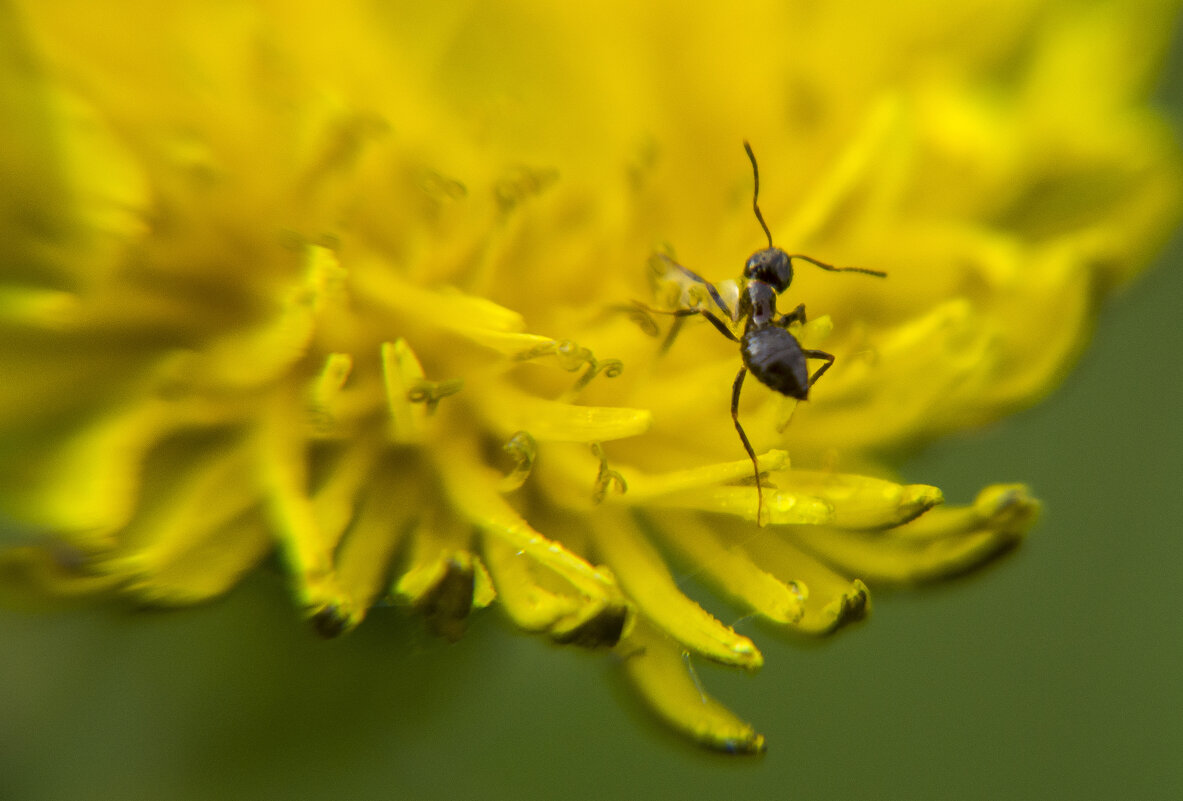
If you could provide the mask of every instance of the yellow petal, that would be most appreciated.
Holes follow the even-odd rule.
[[[738,487],[716,486],[690,491],[681,491],[656,498],[652,505],[730,515],[754,522],[757,517],[758,498],[754,487]],[[833,506],[824,499],[805,494],[768,488],[764,490],[763,507],[766,524],[775,525],[794,524],[817,525],[833,520],[835,512]]]
[[[625,674],[641,697],[662,720],[704,746],[729,753],[759,754],[765,747],[764,737],[705,692],[692,672],[685,653],[678,644],[643,622],[639,622],[631,634],[618,646]]]
[[[433,529],[423,528],[415,533],[404,573],[397,580],[392,590],[395,597],[416,608],[432,631],[451,640],[456,640],[463,634],[468,616],[474,606],[475,574],[472,554],[466,550],[449,547],[452,537],[446,535],[438,536]]]
[[[863,619],[870,610],[870,596],[866,585],[858,579],[852,581],[840,575],[817,559],[787,541],[774,529],[766,528],[757,536],[744,539],[741,546],[765,569],[785,582],[794,582],[807,591],[803,614],[799,619],[790,623],[792,628],[811,634],[829,634],[849,623]]]
[[[731,483],[753,478],[753,468],[750,460],[743,459],[731,462],[714,464],[663,473],[644,473],[621,464],[618,468],[626,480],[629,488],[626,498],[628,502],[640,504],[664,496],[683,492],[699,490],[710,486]],[[788,467],[788,453],[782,450],[772,450],[757,457],[761,472],[781,470]]]
[[[145,502],[121,535],[119,547],[97,559],[96,568],[123,577],[126,589],[146,601],[168,604],[195,603],[226,587],[272,546],[257,512],[257,495],[253,480],[254,459],[235,437],[212,437],[194,454],[193,443],[165,450],[147,463],[144,484]]]
[[[916,518],[944,500],[939,488],[926,485],[900,485],[893,482],[857,475],[800,470],[795,470],[785,475],[785,481],[794,491],[822,499],[832,506],[834,513],[830,526],[854,529],[875,529],[896,526]]]
[[[220,338],[198,350],[180,350],[168,357],[161,367],[161,376],[171,385],[189,388],[212,387],[220,391],[249,389],[271,383],[306,353],[318,318],[325,301],[326,272],[339,269],[334,256],[324,248],[309,248],[305,274],[280,294],[279,307],[269,320],[245,332],[238,331]]]
[[[325,620],[323,626],[346,630],[360,623],[367,611],[385,590],[397,549],[407,536],[417,509],[416,503],[421,497],[421,485],[401,472],[387,468],[369,474],[370,485],[363,498],[349,497],[343,537],[334,554],[334,568],[341,599],[330,614],[336,621]],[[320,518],[324,520],[322,495],[318,493],[314,498]],[[419,594],[408,593],[410,603],[419,602]],[[415,556],[408,556],[408,562],[413,562]]]
[[[571,642],[591,647],[615,645],[627,624],[629,608],[622,598],[611,592],[592,597],[581,592],[561,575],[499,538],[489,536],[484,542],[485,560],[505,610],[517,626],[528,631],[548,632],[557,642]]]
[[[825,528],[814,531],[796,530],[790,536],[802,547],[843,571],[874,582],[906,584],[949,578],[977,567],[1016,546],[1038,514],[1039,505],[1021,485],[997,485],[983,490],[974,504],[969,506],[942,508],[900,527],[880,532],[856,532]]]
[[[134,594],[142,601],[154,604],[183,605],[198,603],[218,597],[230,589],[274,547],[274,540],[259,516],[252,514],[225,523],[194,538],[185,549],[174,554],[172,560],[157,563],[149,570],[137,560],[121,564],[122,568],[135,570],[130,580],[126,574],[115,572],[111,575],[122,580],[124,590]],[[101,563],[103,569],[111,570],[115,566]]]
[[[321,372],[310,384],[308,397],[310,420],[320,433],[327,435],[334,431],[345,416],[342,402],[343,396],[342,389],[353,368],[353,358],[347,353],[331,353],[326,357]]]
[[[849,138],[845,151],[836,158],[822,180],[816,181],[804,198],[794,219],[775,226],[786,241],[806,242],[815,237],[839,217],[853,196],[861,194],[860,201],[865,202],[869,183],[874,192],[883,193],[891,189],[883,180],[883,164],[890,161],[891,152],[889,148],[895,141],[903,119],[900,98],[892,94],[886,94],[871,106],[857,133]],[[881,179],[873,184],[869,181],[873,177]]]
[[[580,442],[584,443],[603,442],[641,434],[651,426],[652,416],[648,410],[613,407],[595,407],[556,402],[504,388],[497,393],[488,395],[481,407],[492,425],[507,438],[517,431],[525,431],[537,441]]]
[[[382,493],[392,497],[408,496],[402,499],[409,502],[415,491],[407,489],[406,484],[413,484],[417,490],[421,483],[413,478],[402,481],[387,468],[377,470],[382,442],[371,438],[364,438],[323,452],[315,466],[321,475],[314,476],[309,491],[317,526],[327,542],[339,542],[357,513],[363,494],[369,497]],[[408,504],[391,510],[409,513],[413,507]]]
[[[277,401],[271,404],[270,412],[260,421],[254,437],[260,488],[266,500],[266,510],[279,544],[293,574],[298,597],[308,614],[314,616],[327,609],[336,609],[341,597],[333,576],[332,560],[341,532],[323,530],[317,518],[317,511],[308,492],[309,480],[303,442],[292,434],[300,430],[300,410],[291,404]]]
[[[83,598],[117,587],[123,579],[123,576],[94,573],[81,566],[86,562],[83,555],[59,546],[38,544],[0,548],[0,598],[4,603],[35,608],[44,606],[49,599]]]
[[[381,346],[382,371],[393,431],[394,441],[410,443],[418,441],[422,435],[422,426],[426,413],[425,407],[412,403],[408,395],[418,383],[424,379],[424,371],[418,359],[405,340],[401,338],[392,343],[384,342]]]
[[[697,566],[693,575],[703,577],[718,590],[749,607],[754,612],[774,622],[786,624],[798,622],[804,614],[805,590],[794,582],[785,582],[767,572],[739,547],[725,543],[716,531],[718,526],[709,526],[699,514],[673,512],[661,514],[659,524],[650,517],[648,528],[661,538],[664,545],[681,556],[687,564]]]
[[[57,450],[44,453],[32,453],[5,465],[4,480],[11,486],[24,486],[26,491],[14,499],[10,514],[67,536],[79,546],[100,547],[113,530],[127,523],[133,513],[140,483],[141,464],[146,454],[165,430],[173,424],[166,405],[148,398],[128,407],[113,409],[82,428],[65,440]],[[96,471],[95,464],[102,464],[103,469]]]
[[[738,634],[715,618],[686,596],[672,579],[661,556],[645,537],[627,512],[602,507],[593,518],[596,550],[611,567],[626,594],[642,608],[650,620],[690,651],[716,661],[755,670],[763,664],[762,655],[749,638]]]
[[[442,443],[436,449],[443,483],[456,509],[489,538],[501,539],[511,550],[519,552],[562,577],[580,593],[597,603],[604,603],[617,592],[615,579],[609,571],[594,567],[531,528],[497,491],[498,474],[472,461],[476,448],[458,438]]]

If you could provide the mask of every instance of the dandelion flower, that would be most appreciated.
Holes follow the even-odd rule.
[[[943,506],[939,488],[896,483],[891,460],[924,442],[1030,404],[1054,385],[1085,341],[1098,300],[1138,270],[1164,238],[1178,208],[1180,167],[1169,132],[1142,100],[1165,40],[1170,4],[903,4],[884,17],[875,3],[760,4],[743,12],[693,12],[665,3],[579,9],[528,2],[459,8],[418,4],[23,2],[0,23],[4,117],[0,300],[0,512],[18,537],[0,556],[5,596],[125,594],[152,605],[186,605],[218,597],[272,552],[282,559],[298,606],[324,635],[343,633],[388,602],[416,609],[441,636],[460,637],[473,610],[495,604],[522,630],[614,653],[642,698],[670,724],[710,748],[761,751],[763,737],[698,687],[685,655],[753,670],[763,661],[755,642],[687,597],[671,558],[770,624],[815,634],[832,632],[870,610],[868,584],[931,582],[970,570],[1018,543],[1039,509],[1022,485],[987,486],[969,506]],[[767,520],[759,521],[752,472],[727,412],[738,349],[708,325],[646,313],[705,301],[654,253],[671,254],[726,290],[763,237],[751,213],[751,176],[738,143],[747,137],[761,155],[764,213],[778,243],[832,262],[886,270],[884,282],[802,270],[783,301],[811,309],[796,338],[837,358],[805,405],[751,383],[738,411],[759,458]]]

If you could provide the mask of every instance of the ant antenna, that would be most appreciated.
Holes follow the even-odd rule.
[[[790,259],[800,259],[810,263],[824,270],[835,272],[855,272],[880,277],[886,277],[886,272],[857,267],[837,267],[819,261],[811,257],[801,254],[787,254]]]
[[[757,162],[752,149],[748,141],[744,140],[743,144],[746,152],[752,164],[754,177],[753,208],[755,214],[768,239],[769,248],[773,248],[772,237],[770,231],[763,217],[758,205],[759,178]]]

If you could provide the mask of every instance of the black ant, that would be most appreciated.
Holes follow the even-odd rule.
[[[787,329],[794,322],[806,323],[805,305],[800,303],[791,313],[777,316],[776,297],[788,288],[793,278],[792,259],[800,259],[827,271],[861,273],[878,277],[887,277],[884,272],[854,267],[836,267],[801,254],[789,254],[772,244],[772,237],[758,205],[759,177],[756,159],[749,143],[744,140],[744,148],[752,164],[754,179],[753,210],[768,240],[768,247],[751,254],[742,271],[746,284],[734,311],[728,308],[715,286],[692,271],[671,260],[667,261],[691,279],[702,284],[716,305],[734,324],[745,319],[742,337],[737,337],[726,323],[709,310],[699,307],[663,312],[679,317],[702,315],[722,334],[739,344],[743,364],[734,380],[731,404],[731,417],[743,445],[754,466],[758,498],[757,523],[762,521],[762,490],[757,457],[738,418],[739,399],[745,376],[749,371],[764,385],[784,395],[806,401],[810,387],[833,365],[835,357],[826,351],[805,349]],[[806,359],[825,360],[810,376]]]

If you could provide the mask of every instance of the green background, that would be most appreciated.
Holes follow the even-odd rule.
[[[943,442],[904,468],[907,480],[939,484],[953,501],[969,501],[980,486],[996,481],[1026,481],[1045,502],[1045,516],[1022,549],[979,575],[920,592],[876,592],[872,619],[820,644],[788,640],[747,620],[738,624],[765,651],[766,667],[755,677],[699,665],[709,689],[766,733],[771,747],[764,758],[728,758],[693,749],[649,720],[620,683],[610,659],[516,634],[495,611],[479,614],[460,643],[444,644],[398,613],[376,614],[348,638],[322,642],[297,619],[279,574],[260,571],[220,603],[175,613],[133,612],[122,606],[33,616],[0,610],[0,799],[297,799],[614,798],[1183,799],[1183,624],[1177,601],[1183,557],[1183,357],[1183,243],[1177,238],[1156,269],[1110,304],[1101,318],[1094,344],[1062,387],[1046,402],[987,431]],[[1163,101],[1183,117],[1183,59],[1177,46]]]

